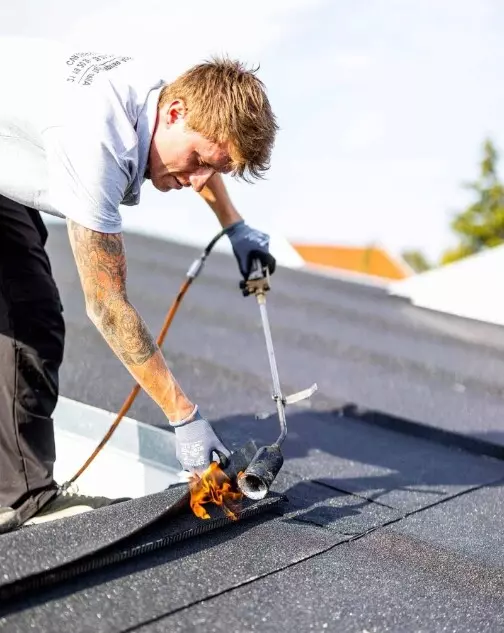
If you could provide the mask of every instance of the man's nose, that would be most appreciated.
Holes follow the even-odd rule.
[[[208,168],[204,168],[189,176],[189,180],[192,187],[196,192],[200,192],[203,189],[207,182],[215,172],[215,170]]]

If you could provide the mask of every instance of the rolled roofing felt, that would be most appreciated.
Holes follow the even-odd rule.
[[[139,555],[232,523],[218,507],[209,508],[210,520],[198,519],[189,509],[189,489],[187,484],[180,484],[162,492],[135,499],[63,519],[19,529],[0,536],[0,612],[6,600],[38,588],[59,582],[83,573]],[[256,447],[252,442],[231,455],[226,471],[231,478],[247,465]],[[256,504],[244,499],[240,520],[280,505],[283,498],[279,495],[272,496]]]

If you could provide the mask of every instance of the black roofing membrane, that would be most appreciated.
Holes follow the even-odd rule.
[[[320,391],[312,400],[316,408],[321,401],[334,406],[349,402],[441,428],[458,431],[503,445],[502,416],[502,395],[504,391],[504,328],[422,310],[388,296],[386,292],[365,286],[279,268],[272,279],[272,289],[268,297],[268,307],[282,385],[297,390],[316,380]],[[216,252],[209,258],[203,274],[191,288],[170,330],[165,346],[171,367],[184,383],[197,392],[199,407],[214,419],[238,410],[250,410],[268,404],[270,389],[269,371],[258,311],[253,298],[244,299],[237,289],[236,264],[230,257]],[[101,339],[86,316],[78,278],[64,227],[50,226],[49,251],[65,308],[68,331],[66,354],[61,379],[62,394],[111,410],[118,410],[132,380]],[[156,239],[127,234],[130,295],[153,331],[159,330],[169,305],[198,250]],[[132,411],[133,417],[166,425],[162,411],[146,397],[140,397]]]
[[[43,588],[70,580],[109,565],[113,565],[128,559],[141,556],[164,547],[174,546],[184,540],[199,537],[203,534],[212,530],[228,527],[232,522],[219,507],[207,507],[210,519],[198,519],[186,505],[182,509],[177,502],[172,510],[164,513],[158,519],[129,537],[114,542],[110,547],[93,552],[86,556],[65,564],[60,564],[51,568],[47,567],[42,571],[24,576],[17,581],[0,586],[0,613],[9,611],[9,604],[16,600],[24,599],[31,594],[37,593]],[[274,510],[281,513],[280,505],[284,499],[281,495],[272,494],[264,499],[254,502],[246,499],[242,505],[238,521],[243,521],[263,512]],[[93,533],[89,534],[83,526],[79,525],[77,529],[73,526],[72,539],[77,531],[82,538],[87,538],[93,543]],[[103,523],[103,517],[98,522],[98,529],[109,531],[114,525]],[[54,534],[53,546],[66,538],[61,532]],[[135,508],[140,517],[142,508]],[[33,558],[38,558],[36,551]]]
[[[259,516],[43,589],[11,604],[15,611],[0,620],[0,629],[10,632],[201,631],[421,631],[492,631],[504,629],[500,533],[501,494],[494,482],[504,480],[504,462],[475,455],[431,441],[396,432],[343,417],[341,405],[354,402],[359,410],[377,411],[503,445],[504,329],[419,309],[405,301],[392,299],[383,290],[278,268],[267,302],[282,386],[287,394],[317,381],[320,389],[310,403],[288,409],[289,433],[283,447],[286,459],[275,489],[289,496],[286,517],[276,519],[270,510]],[[214,253],[185,300],[164,345],[171,368],[197,400],[231,450],[253,437],[261,444],[276,439],[279,425],[275,417],[258,421],[252,414],[272,409],[269,368],[256,304],[237,292],[236,265],[229,256]],[[49,250],[65,307],[68,336],[60,387],[63,395],[113,411],[119,408],[132,380],[88,321],[65,229],[50,227]],[[199,250],[141,236],[127,235],[130,295],[153,331],[158,330],[188,268]],[[145,422],[167,427],[162,411],[142,393],[129,414]],[[394,516],[416,512],[404,520]]]
[[[333,531],[309,524],[264,514],[246,521],[230,524],[226,529],[213,531],[111,567],[106,567],[93,573],[32,595],[21,604],[11,603],[11,614],[0,616],[0,630],[17,633],[33,630],[39,632],[104,633],[128,630],[151,620],[246,583],[252,582],[264,575],[276,572],[323,551],[348,538]]]
[[[0,559],[2,563],[2,572],[0,578],[0,594],[5,587],[28,577],[52,570],[98,552],[136,533],[164,515],[169,519],[170,511],[179,512],[188,502],[188,486],[184,485],[155,494],[108,506],[86,513],[37,525],[29,526],[0,536]]]
[[[339,490],[363,496],[404,512],[427,506],[471,488],[504,479],[504,461],[471,454],[460,449],[447,447],[432,441],[373,426],[365,422],[344,418],[333,412],[291,411],[288,420],[288,434],[282,446],[285,462],[281,473],[291,473],[300,478],[318,481]],[[259,445],[266,441],[271,442],[273,433],[270,421],[257,421],[251,416],[232,416],[218,423],[219,434],[232,445],[239,444],[247,437],[253,437]]]
[[[119,559],[140,554],[148,549],[171,544],[177,541],[226,524],[230,521],[220,508],[208,510],[211,520],[198,519],[189,508],[189,484],[179,484],[161,492],[100,508],[94,511],[37,525],[28,526],[0,536],[0,559],[2,563],[2,575],[0,579],[0,603],[15,593],[77,574],[85,570],[112,563]],[[249,441],[231,454],[224,470],[232,479],[249,464],[257,449],[253,441]],[[281,499],[281,495],[273,495],[255,504],[244,498],[240,517],[251,516]],[[119,550],[109,551],[115,545],[119,546]],[[132,540],[139,533],[140,539]],[[145,542],[151,537],[151,543]]]
[[[482,562],[487,566],[504,571],[504,483],[497,484],[467,493],[407,518],[391,527],[395,532],[430,543],[434,546],[469,556]]]
[[[422,542],[416,538],[394,533],[385,528],[355,541],[340,544],[327,552],[250,584],[158,620],[154,619],[137,629],[138,633],[180,633],[188,631],[203,631],[207,633],[252,632],[271,633],[321,631],[352,633],[374,632],[413,633],[486,633],[502,631],[504,627],[504,580],[500,571],[489,569],[469,558]]]
[[[284,517],[294,517],[299,521],[304,521],[337,531],[342,534],[353,535],[362,534],[372,529],[397,520],[403,516],[401,512],[378,503],[374,503],[360,497],[336,490],[332,487],[301,479],[283,469],[279,474],[271,489],[286,494],[286,501],[282,506]]]

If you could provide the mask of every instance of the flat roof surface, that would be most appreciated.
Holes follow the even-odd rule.
[[[210,631],[495,631],[504,628],[503,531],[504,461],[497,458],[504,443],[503,401],[504,373],[504,329],[421,310],[378,289],[281,268],[273,277],[268,307],[282,386],[286,395],[317,382],[320,388],[310,404],[288,410],[289,433],[284,445],[285,463],[274,488],[288,497],[284,514],[269,513],[118,564],[40,592],[13,606],[0,622],[6,631]],[[187,295],[163,346],[174,373],[231,449],[251,438],[268,444],[278,436],[276,417],[257,420],[254,414],[272,410],[270,374],[256,300],[240,296],[234,260],[215,253]],[[118,410],[131,386],[131,379],[85,316],[82,295],[64,230],[51,226],[49,250],[65,307],[68,335],[61,385],[62,395],[113,411]],[[126,235],[131,299],[156,334],[197,250],[141,236]],[[163,414],[142,394],[129,415],[146,423],[164,426]],[[483,454],[490,447],[495,447],[495,457]]]

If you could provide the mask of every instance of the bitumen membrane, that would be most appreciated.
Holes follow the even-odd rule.
[[[504,488],[504,461],[472,451],[410,432],[408,420],[476,440],[483,437],[496,446],[504,445],[502,393],[504,386],[504,329],[424,311],[387,296],[383,290],[281,269],[273,276],[268,305],[281,382],[287,394],[318,382],[320,389],[310,405],[288,409],[289,434],[284,444],[285,463],[273,489],[287,498],[282,513],[272,508],[261,515],[70,580],[63,586],[45,588],[0,619],[0,629],[8,631],[201,631],[500,631],[504,626],[500,504]],[[269,372],[257,306],[239,294],[234,260],[216,253],[188,294],[163,347],[177,377],[231,450],[252,438],[259,444],[271,442],[279,434],[276,418],[256,419],[254,413],[273,410]],[[68,334],[61,393],[113,411],[119,409],[132,381],[85,317],[82,300],[64,231],[51,226],[50,253],[63,298]],[[132,300],[155,333],[160,326],[168,306],[197,250],[129,234],[126,239]],[[406,421],[393,430],[344,414],[349,402]],[[143,396],[129,415],[158,426],[165,425],[161,412]]]

